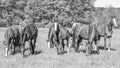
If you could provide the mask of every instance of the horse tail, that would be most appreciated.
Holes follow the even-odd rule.
[[[22,44],[22,47],[24,42],[24,41],[26,33],[25,34],[26,28],[26,27],[21,31],[20,38],[20,42],[18,43]]]
[[[89,34],[89,41],[91,44],[93,40],[95,40],[96,35],[95,27],[94,23],[91,27],[90,25]]]

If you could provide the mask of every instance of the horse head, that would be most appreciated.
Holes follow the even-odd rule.
[[[111,21],[112,25],[114,25],[116,28],[118,26],[116,21],[115,16],[111,16],[112,21],[111,19],[112,23]]]
[[[55,31],[57,31],[58,25],[58,23],[56,21],[54,24]]]

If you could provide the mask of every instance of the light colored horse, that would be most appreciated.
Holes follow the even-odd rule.
[[[101,37],[104,37],[104,49],[106,49],[106,44],[107,40],[105,39],[108,39],[108,51],[110,51],[111,41],[112,36],[113,32],[113,26],[117,27],[118,26],[116,22],[115,16],[111,16],[111,18],[109,22],[105,24],[97,24],[96,29],[97,27],[98,36],[98,40],[99,38],[98,43],[99,43]]]

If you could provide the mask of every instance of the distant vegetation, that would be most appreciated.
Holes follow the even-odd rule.
[[[89,24],[87,23],[92,23],[92,21],[96,21],[93,23],[102,23],[102,24],[107,22],[108,21],[111,14],[115,14],[117,18],[117,22],[119,23],[120,13],[119,15],[120,10],[119,9],[111,8],[113,7],[107,8],[96,8],[93,6],[95,1],[96,0],[0,0],[0,25],[1,27],[15,25],[21,25],[25,26],[27,24],[32,23],[36,23],[38,27],[47,27],[52,26],[52,24],[56,21],[60,23],[64,26],[70,27],[74,22],[84,23]]]

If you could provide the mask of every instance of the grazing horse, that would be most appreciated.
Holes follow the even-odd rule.
[[[106,49],[106,44],[107,40],[105,39],[108,39],[108,51],[110,51],[111,41],[112,36],[113,32],[112,27],[113,29],[113,26],[117,27],[117,25],[116,21],[115,16],[111,16],[111,19],[108,23],[104,24],[97,24],[97,28],[98,36],[98,41],[100,41],[100,37],[104,37],[104,49]]]
[[[8,28],[5,32],[4,36],[5,40],[4,39],[3,43],[6,47],[5,52],[6,50],[5,55],[6,56],[7,56],[9,51],[11,50],[13,55],[15,52],[15,47],[18,46],[19,46],[19,41],[20,37],[19,28],[18,28],[15,26],[10,26],[12,27],[8,27]]]
[[[47,42],[48,44],[48,48],[51,48],[58,45],[57,42],[57,37],[55,33],[55,30],[52,26],[51,28],[50,26],[48,34],[48,38]]]
[[[25,42],[28,41],[30,46],[30,50],[31,54],[34,54],[35,46],[38,33],[38,29],[35,24],[31,23],[33,24],[29,24],[22,30],[21,35],[21,39],[22,53],[22,54],[24,58],[25,46]]]
[[[96,29],[96,25],[94,24],[90,24],[88,25],[84,24],[80,24],[76,27],[75,28],[73,32],[73,46],[76,52],[79,52],[79,45],[82,41],[83,39],[88,41],[87,45],[88,43],[87,48],[86,54],[88,54],[92,52],[90,51],[92,48],[92,43],[95,42],[96,46],[96,50],[99,54],[99,52],[97,48],[97,35],[98,37],[95,27]]]
[[[64,46],[65,48],[64,40],[68,41],[67,42],[68,51],[67,49],[68,54],[69,53],[70,45],[71,45],[69,41],[70,41],[71,37],[70,39],[71,35],[71,33],[65,28],[60,25],[60,24],[55,22],[55,26],[54,24],[55,28],[55,32],[56,32],[58,47],[57,45],[57,54],[60,55],[58,54],[63,54],[64,52]]]

